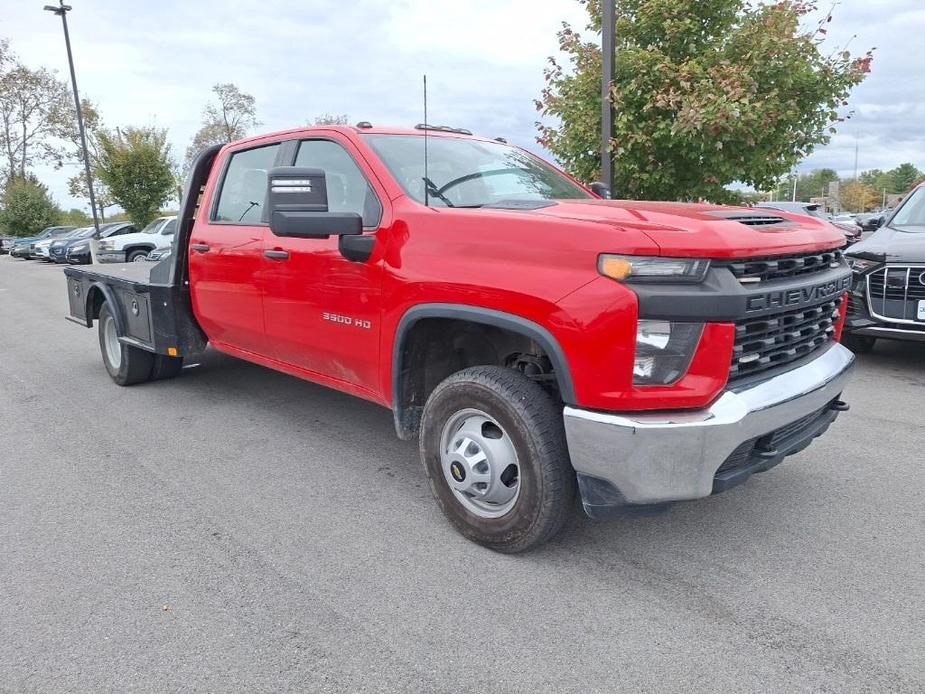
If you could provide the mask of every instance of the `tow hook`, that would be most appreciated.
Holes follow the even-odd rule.
[[[830,405],[830,409],[839,412],[846,412],[850,409],[850,405],[844,401],[838,400],[834,400]]]

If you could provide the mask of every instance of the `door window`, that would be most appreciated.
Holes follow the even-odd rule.
[[[234,224],[253,225],[265,222],[264,213],[268,172],[274,165],[280,144],[276,144],[237,152],[232,155],[224,176],[212,218],[214,222]]]
[[[299,167],[319,168],[325,171],[329,212],[352,212],[362,215],[364,228],[378,228],[382,212],[381,204],[359,167],[350,155],[340,144],[327,140],[305,140],[300,143],[295,165]]]

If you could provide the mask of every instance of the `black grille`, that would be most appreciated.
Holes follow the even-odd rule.
[[[837,249],[829,251],[795,256],[779,257],[763,257],[733,261],[727,265],[739,281],[745,283],[751,283],[821,273],[844,263],[842,251]]]
[[[882,317],[903,320],[917,320],[919,302],[925,300],[925,266],[891,266],[871,272],[867,279],[871,311]]]
[[[748,377],[799,360],[824,347],[833,341],[842,297],[816,306],[783,312],[769,316],[737,321],[734,353],[732,361],[730,380]]]

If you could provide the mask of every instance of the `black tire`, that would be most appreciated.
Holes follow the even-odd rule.
[[[104,365],[111,378],[120,386],[128,386],[148,381],[150,377],[154,361],[154,354],[138,348],[120,343],[118,347],[121,351],[121,357],[118,365],[114,364],[109,357],[106,344],[106,327],[109,321],[114,321],[113,314],[107,301],[101,306],[98,323],[98,330],[101,352]]]
[[[150,378],[151,381],[156,381],[170,379],[178,376],[181,372],[183,364],[183,357],[173,357],[155,353]]]
[[[433,493],[444,514],[460,533],[472,541],[498,551],[508,553],[522,552],[544,543],[560,530],[572,510],[576,487],[576,477],[569,459],[561,411],[543,389],[518,371],[494,366],[480,366],[465,369],[450,376],[437,386],[427,400],[423,414],[420,436],[420,451],[423,465]],[[520,468],[518,495],[513,507],[504,515],[494,518],[480,517],[465,507],[450,487],[442,467],[440,447],[445,424],[458,413],[469,408],[477,408],[497,421],[513,443]]]
[[[127,256],[126,259],[127,262],[138,262],[140,258],[146,258],[149,252],[148,250],[142,249],[132,250]]]
[[[871,352],[874,348],[877,340],[874,337],[850,334],[847,333],[842,336],[842,344],[856,354],[866,354]]]

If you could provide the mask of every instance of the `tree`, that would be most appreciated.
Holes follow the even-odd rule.
[[[824,197],[828,196],[829,185],[834,182],[839,180],[839,176],[835,170],[828,168],[819,169],[800,175],[797,180],[797,199],[801,201],[808,201],[813,198]]]
[[[137,225],[145,226],[156,217],[161,207],[172,195],[174,188],[173,163],[170,157],[170,146],[167,141],[166,130],[149,127],[118,130],[114,133],[99,132],[100,160],[96,172],[101,181],[107,186],[113,198],[126,212]]]
[[[876,189],[865,183],[859,180],[853,180],[841,186],[839,198],[841,204],[844,209],[854,212],[865,212],[870,210],[880,204],[880,194]]]
[[[852,87],[860,83],[869,70],[872,54],[854,59],[846,50],[829,57],[823,54],[820,45],[829,16],[814,31],[805,32],[799,27],[811,9],[809,3],[786,0],[769,4],[735,0],[621,0],[616,32],[618,42],[615,81],[610,94],[616,109],[615,132],[611,145],[616,157],[615,193],[619,196],[676,199],[702,198],[722,201],[729,196],[723,186],[738,181],[765,191],[817,145],[828,141]],[[559,34],[560,49],[570,58],[567,65],[552,57],[545,73],[546,84],[536,105],[541,115],[559,120],[554,126],[537,121],[539,143],[551,151],[569,171],[585,182],[600,176],[601,53],[597,42],[587,42],[566,23]],[[580,0],[589,12],[588,30],[601,32],[601,0]]]
[[[105,220],[105,209],[116,205],[109,190],[96,173],[100,162],[100,151],[99,134],[104,131],[103,121],[97,107],[87,99],[81,99],[81,108],[85,132],[97,210],[101,220]],[[82,148],[75,109],[70,107],[68,116],[69,122],[63,129],[62,136],[66,143],[65,156],[69,162],[79,167],[79,171],[69,178],[67,182],[68,191],[71,196],[85,199],[89,202],[89,188],[87,184]]]
[[[893,178],[890,174],[879,169],[874,169],[862,172],[859,176],[859,180],[863,183],[870,186],[876,190],[881,191],[886,190],[890,193],[897,192],[893,190],[894,186]]]
[[[9,181],[0,202],[0,225],[15,236],[29,236],[58,223],[61,212],[50,196],[47,187],[42,184],[32,175],[23,176],[15,175]]]
[[[59,220],[60,224],[69,226],[82,227],[91,226],[93,223],[92,217],[82,210],[77,208],[72,208],[66,212],[62,213]]]
[[[334,125],[349,125],[349,119],[347,114],[334,115],[327,112],[321,115],[316,116],[310,124],[315,126]]]
[[[906,193],[921,180],[925,175],[920,171],[911,163],[904,163],[886,173],[892,184],[892,189],[887,192],[898,193]]]
[[[195,135],[185,154],[185,164],[188,169],[199,152],[211,145],[222,144],[241,139],[247,135],[250,129],[256,127],[260,124],[256,117],[255,98],[251,95],[241,91],[233,83],[220,83],[213,86],[212,90],[218,99],[218,103],[208,103],[203,112],[203,125]]]
[[[61,151],[54,140],[60,136],[62,125],[66,120],[70,95],[68,88],[54,73],[42,68],[33,70],[21,64],[10,50],[7,41],[0,42],[0,154],[3,162],[0,166],[4,178],[15,176],[22,178],[37,161],[55,161],[61,157]]]

